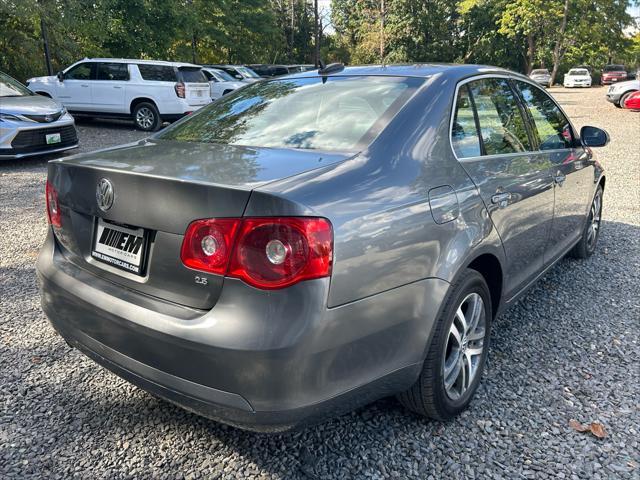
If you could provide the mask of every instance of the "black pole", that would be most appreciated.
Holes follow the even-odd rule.
[[[41,31],[44,47],[45,65],[46,63],[47,72],[49,76],[53,75],[53,70],[52,70],[50,54],[47,34],[46,27],[44,20],[41,14]]]
[[[317,65],[320,57],[320,36],[319,17],[318,4],[318,0],[315,0],[314,3],[314,46],[314,65]]]

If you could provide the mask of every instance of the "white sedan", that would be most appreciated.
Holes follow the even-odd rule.
[[[230,92],[247,84],[238,80],[237,80],[226,72],[225,71],[213,68],[202,68],[203,71],[209,82],[212,101],[213,100],[217,99]]]
[[[589,88],[592,84],[592,78],[587,69],[579,68],[573,68],[564,76],[564,80],[563,84],[565,88],[578,87],[585,87]]]

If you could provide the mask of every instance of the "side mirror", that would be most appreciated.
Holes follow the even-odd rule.
[[[590,126],[585,126],[581,128],[580,135],[583,145],[590,147],[602,147],[606,146],[609,142],[610,138],[608,133],[604,130],[596,127]]]
[[[56,76],[57,76],[58,81],[63,82],[64,78],[64,73],[61,71],[59,71]]]

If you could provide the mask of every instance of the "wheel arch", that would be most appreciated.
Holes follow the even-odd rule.
[[[141,103],[149,103],[153,104],[155,108],[159,111],[157,103],[151,98],[147,97],[137,97],[131,101],[129,110],[132,115],[136,106]]]
[[[476,271],[482,275],[488,285],[490,293],[492,305],[492,318],[496,317],[500,309],[502,301],[502,295],[504,284],[504,271],[501,263],[498,257],[492,253],[486,252],[478,255],[471,260],[465,267]]]

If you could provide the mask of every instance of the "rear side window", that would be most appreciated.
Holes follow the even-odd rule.
[[[164,65],[142,64],[138,64],[138,68],[143,79],[150,81],[155,81],[178,82],[175,67]]]
[[[456,110],[452,128],[452,146],[458,158],[478,156],[481,154],[480,143],[473,110],[473,106],[469,94],[468,85],[464,85],[459,89],[456,104]]]
[[[486,155],[496,155],[523,152],[532,150],[527,130],[526,124],[514,93],[506,79],[489,78],[471,82],[469,86],[476,109],[478,118],[480,132]]]
[[[195,68],[181,67],[179,69],[179,73],[183,82],[188,83],[206,83],[207,79],[205,75],[201,69]]]
[[[91,80],[92,69],[93,63],[82,63],[72,68],[64,74],[64,79],[75,80]]]
[[[362,148],[375,138],[423,81],[419,78],[347,76],[341,77],[288,79],[254,83],[222,98],[159,134],[158,139],[277,148],[292,148],[349,151]]]
[[[573,136],[572,129],[568,120],[549,95],[536,87],[525,82],[519,81],[515,82],[534,122],[534,133],[537,137],[540,150],[549,150],[571,148],[573,144]]]
[[[97,66],[97,80],[117,80],[124,81],[129,80],[128,64],[120,63],[99,63]]]

